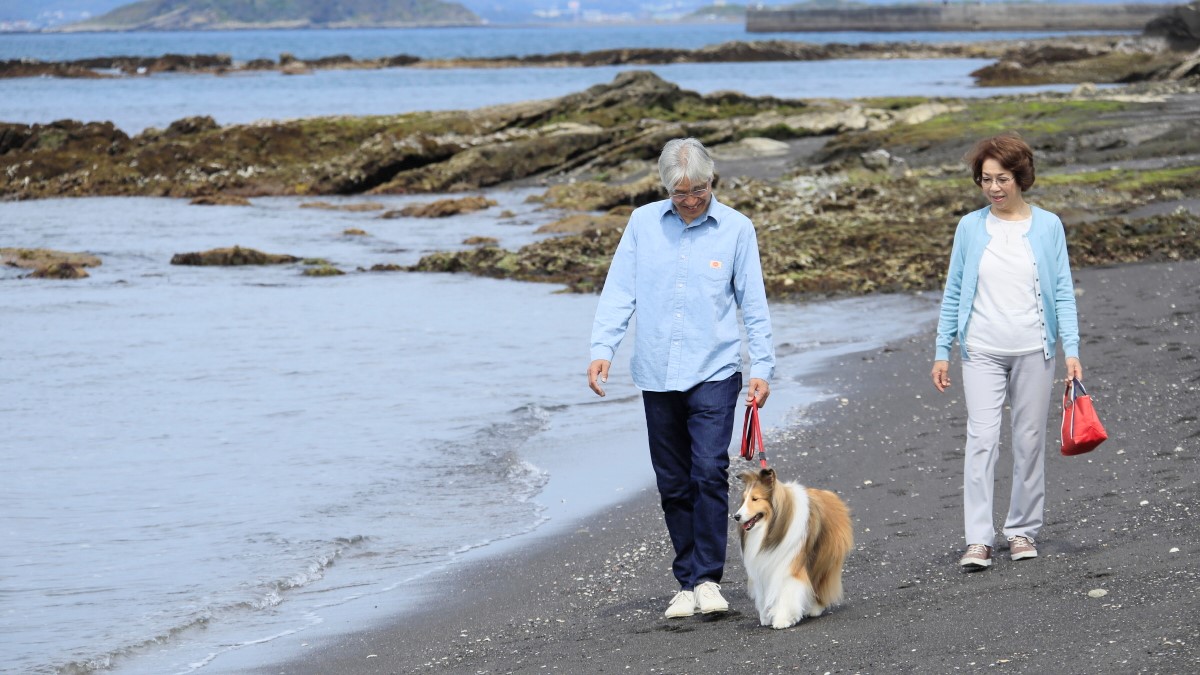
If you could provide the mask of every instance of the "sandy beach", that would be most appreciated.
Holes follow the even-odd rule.
[[[260,673],[674,673],[802,672],[809,673],[981,672],[1176,673],[1200,671],[1200,525],[1200,426],[1195,398],[1200,382],[1200,261],[1087,268],[1076,271],[1085,380],[1111,436],[1096,452],[1074,458],[1058,455],[1055,411],[1047,457],[1047,519],[1036,560],[1013,563],[1002,547],[991,570],[967,575],[956,566],[962,550],[961,462],[965,423],[957,357],[951,367],[956,387],[940,395],[928,381],[935,316],[920,336],[846,358],[812,379],[833,397],[804,412],[804,423],[767,439],[770,461],[783,477],[838,491],[852,508],[857,542],[845,568],[846,601],[824,615],[779,632],[758,626],[733,536],[723,586],[732,611],[714,618],[663,619],[660,614],[674,591],[668,539],[653,489],[586,521],[565,535],[440,576],[432,585],[443,590],[382,626],[345,625],[343,637],[309,643],[302,633],[281,640],[290,662],[263,666]],[[1007,505],[1006,448],[998,464],[997,523]],[[648,464],[629,467],[631,483],[650,481]],[[751,466],[735,459],[733,470]]]

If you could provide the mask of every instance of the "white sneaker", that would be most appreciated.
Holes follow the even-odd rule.
[[[674,596],[664,614],[664,618],[680,618],[693,616],[696,608],[696,601],[694,591],[685,591],[679,592]]]
[[[696,586],[695,593],[697,600],[697,605],[703,615],[705,614],[728,611],[729,607],[728,603],[723,597],[720,592],[720,585],[714,582],[705,582]]]

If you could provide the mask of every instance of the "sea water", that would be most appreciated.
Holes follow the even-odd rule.
[[[376,70],[319,70],[306,75],[283,75],[275,71],[238,73],[227,75],[163,74],[106,79],[21,78],[0,80],[0,122],[47,123],[57,120],[110,121],[129,134],[166,126],[183,116],[210,115],[221,125],[331,115],[380,115],[429,110],[454,110],[560,96],[612,81],[618,73],[633,69],[649,70],[684,88],[706,94],[723,90],[784,98],[845,98],[906,95],[972,97],[1034,91],[1069,90],[1070,85],[981,88],[969,74],[991,62],[984,59],[839,60],[810,62],[715,63],[553,68],[477,68],[429,69],[407,67]],[[229,54],[240,63],[253,58],[277,58],[283,51],[305,59],[345,54],[362,59],[408,53],[425,58],[486,57],[636,47],[696,48],[728,41],[777,39],[803,42],[968,41],[1046,36],[1032,33],[813,33],[748,34],[736,24],[554,28],[538,27],[320,31],[228,31],[176,33],[0,34],[0,59],[34,58],[47,61],[118,55],[159,56],[166,53]]]

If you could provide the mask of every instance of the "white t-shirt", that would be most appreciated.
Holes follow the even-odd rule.
[[[1010,357],[1041,351],[1043,347],[1043,333],[1039,311],[1034,260],[1025,236],[1032,223],[1032,217],[1017,221],[1001,220],[989,212],[985,226],[991,237],[980,263],[977,287],[967,331],[967,350]]]

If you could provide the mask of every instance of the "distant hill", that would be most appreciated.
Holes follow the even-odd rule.
[[[99,17],[64,27],[64,31],[124,30],[184,30],[270,28],[331,28],[454,25],[473,25],[482,23],[478,16],[460,4],[438,0],[144,0],[119,7]]]

